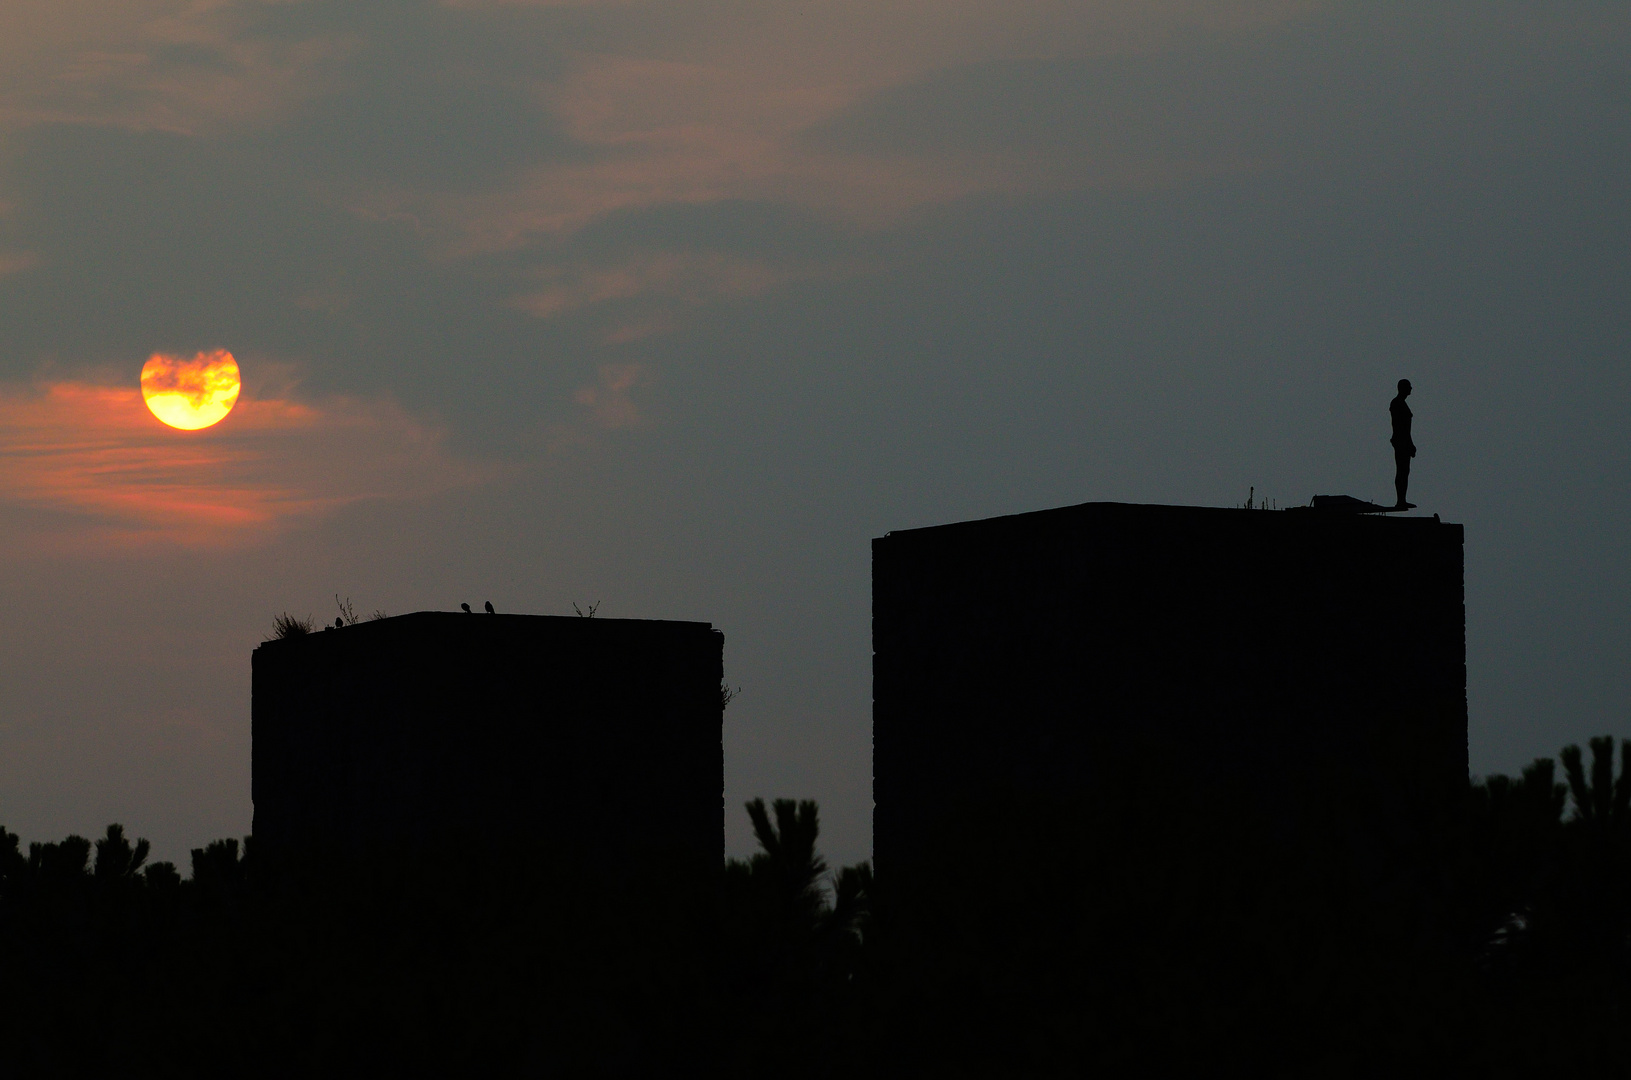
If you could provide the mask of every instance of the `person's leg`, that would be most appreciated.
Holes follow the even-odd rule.
[[[1410,465],[1410,457],[1408,452],[1395,451],[1396,473],[1395,484],[1397,497],[1396,506],[1405,507]]]

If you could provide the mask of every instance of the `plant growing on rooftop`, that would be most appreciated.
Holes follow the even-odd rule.
[[[315,619],[310,615],[303,618],[293,616],[285,612],[274,618],[273,635],[265,640],[271,641],[304,636],[315,631]]]

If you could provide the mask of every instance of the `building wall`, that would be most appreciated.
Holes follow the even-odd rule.
[[[392,844],[427,838],[537,842],[562,853],[612,861],[646,853],[689,859],[715,873],[723,857],[722,635],[704,623],[421,612],[263,644],[253,654],[253,789],[256,844]]]
[[[875,854],[881,874],[899,866],[946,821],[944,811],[993,794],[1065,796],[1143,768],[1177,788],[1253,792],[1295,814],[1297,802],[1322,784],[1356,784],[1403,806],[1450,798],[1467,776],[1463,527],[1423,518],[1096,503],[1001,518],[891,533],[873,542]]]

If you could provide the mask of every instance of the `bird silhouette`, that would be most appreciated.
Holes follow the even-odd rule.
[[[342,617],[336,617],[335,622],[335,628],[342,628],[344,624]]]
[[[466,613],[471,613],[471,609],[468,603],[461,603],[460,608]]]
[[[490,600],[485,603],[485,609],[488,614],[495,614],[496,612],[494,607]]]

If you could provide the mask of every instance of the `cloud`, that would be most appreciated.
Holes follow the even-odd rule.
[[[1039,183],[1035,172],[989,156],[965,155],[958,160],[868,156],[789,147],[781,140],[728,131],[701,131],[667,139],[661,132],[640,140],[610,161],[536,167],[502,190],[467,196],[399,192],[359,194],[347,202],[366,218],[410,220],[431,227],[448,239],[448,253],[459,258],[525,248],[544,238],[572,233],[618,213],[644,211],[666,206],[701,206],[735,200],[788,204],[821,212],[849,224],[870,228],[887,226],[908,212],[925,206],[946,204],[977,193],[1055,190],[1057,182]]]
[[[56,527],[92,546],[150,540],[209,546],[253,542],[273,536],[296,522],[364,500],[419,497],[483,479],[483,469],[456,460],[445,450],[440,431],[416,419],[391,402],[337,398],[306,404],[284,397],[246,398],[217,426],[192,433],[167,428],[151,415],[136,388],[56,381],[45,385],[0,388],[0,504],[46,511],[57,517]]]
[[[884,225],[916,207],[946,203],[981,192],[1037,188],[1034,170],[1016,170],[1011,160],[980,153],[906,154],[847,152],[801,140],[802,133],[827,121],[869,92],[867,82],[795,81],[774,70],[614,55],[581,56],[566,76],[538,91],[539,104],[580,152],[526,166],[477,191],[355,185],[340,197],[356,212],[369,218],[410,220],[445,237],[451,255],[465,256],[523,248],[543,237],[571,234],[615,214],[675,205],[699,206],[735,200],[792,205],[865,226]]]
[[[344,52],[345,40],[335,36],[277,37],[252,33],[262,4],[179,0],[10,0],[0,7],[0,130],[46,123],[93,124],[141,131],[202,132],[250,122],[263,123],[285,115],[290,107],[327,89],[321,67]]]
[[[529,69],[525,60],[499,61],[491,77],[526,88],[533,119],[506,113],[506,147],[548,131],[553,139],[528,162],[489,148],[459,156],[459,181],[436,183],[404,174],[336,182],[331,196],[366,219],[408,221],[435,234],[455,257],[513,250],[575,232],[614,215],[664,207],[752,201],[791,206],[865,229],[887,227],[913,211],[987,193],[1037,195],[1084,187],[1161,185],[1211,171],[1190,161],[1169,169],[1076,146],[1015,146],[998,130],[930,145],[921,138],[891,146],[806,138],[866,103],[956,71],[1000,64],[1052,64],[1184,49],[1198,40],[1269,32],[1323,5],[1302,0],[1242,0],[1224,4],[1169,0],[1039,0],[1019,5],[988,0],[877,0],[624,2],[601,3],[454,3],[443,7],[472,25],[496,25],[504,19],[547,38],[559,62]],[[451,49],[421,76],[440,86],[470,64]]]
[[[511,306],[541,318],[549,318],[582,308],[640,298],[656,298],[690,308],[718,300],[758,297],[785,283],[832,275],[845,269],[827,266],[779,264],[766,259],[705,252],[659,252],[639,256],[608,266],[570,268],[550,267],[533,273],[541,286],[514,297]]]
[[[856,259],[794,260],[747,256],[715,251],[658,251],[600,265],[548,266],[527,273],[534,285],[510,298],[510,307],[541,319],[554,319],[585,311],[595,320],[605,319],[600,341],[609,345],[622,345],[683,331],[689,323],[686,314],[716,304],[751,300],[793,283],[839,279],[878,272],[875,266]]]
[[[643,422],[643,415],[632,397],[633,390],[649,383],[650,375],[645,365],[634,363],[603,364],[599,370],[597,383],[580,388],[574,395],[575,403],[588,409],[596,424],[611,429],[634,427]]]
[[[91,124],[205,137],[255,128],[274,133],[281,163],[313,191],[369,221],[401,221],[428,232],[446,254],[463,257],[530,247],[622,213],[745,200],[790,206],[860,228],[886,227],[910,212],[983,194],[1042,195],[1081,187],[1150,186],[1217,172],[1206,163],[1125,160],[1084,147],[1022,146],[961,131],[947,141],[808,138],[872,102],[980,65],[1051,63],[1159,52],[1200,39],[1263,32],[1325,6],[1312,0],[939,0],[452,0],[397,9],[253,0],[17,0],[0,13],[0,131],[50,123]]]

